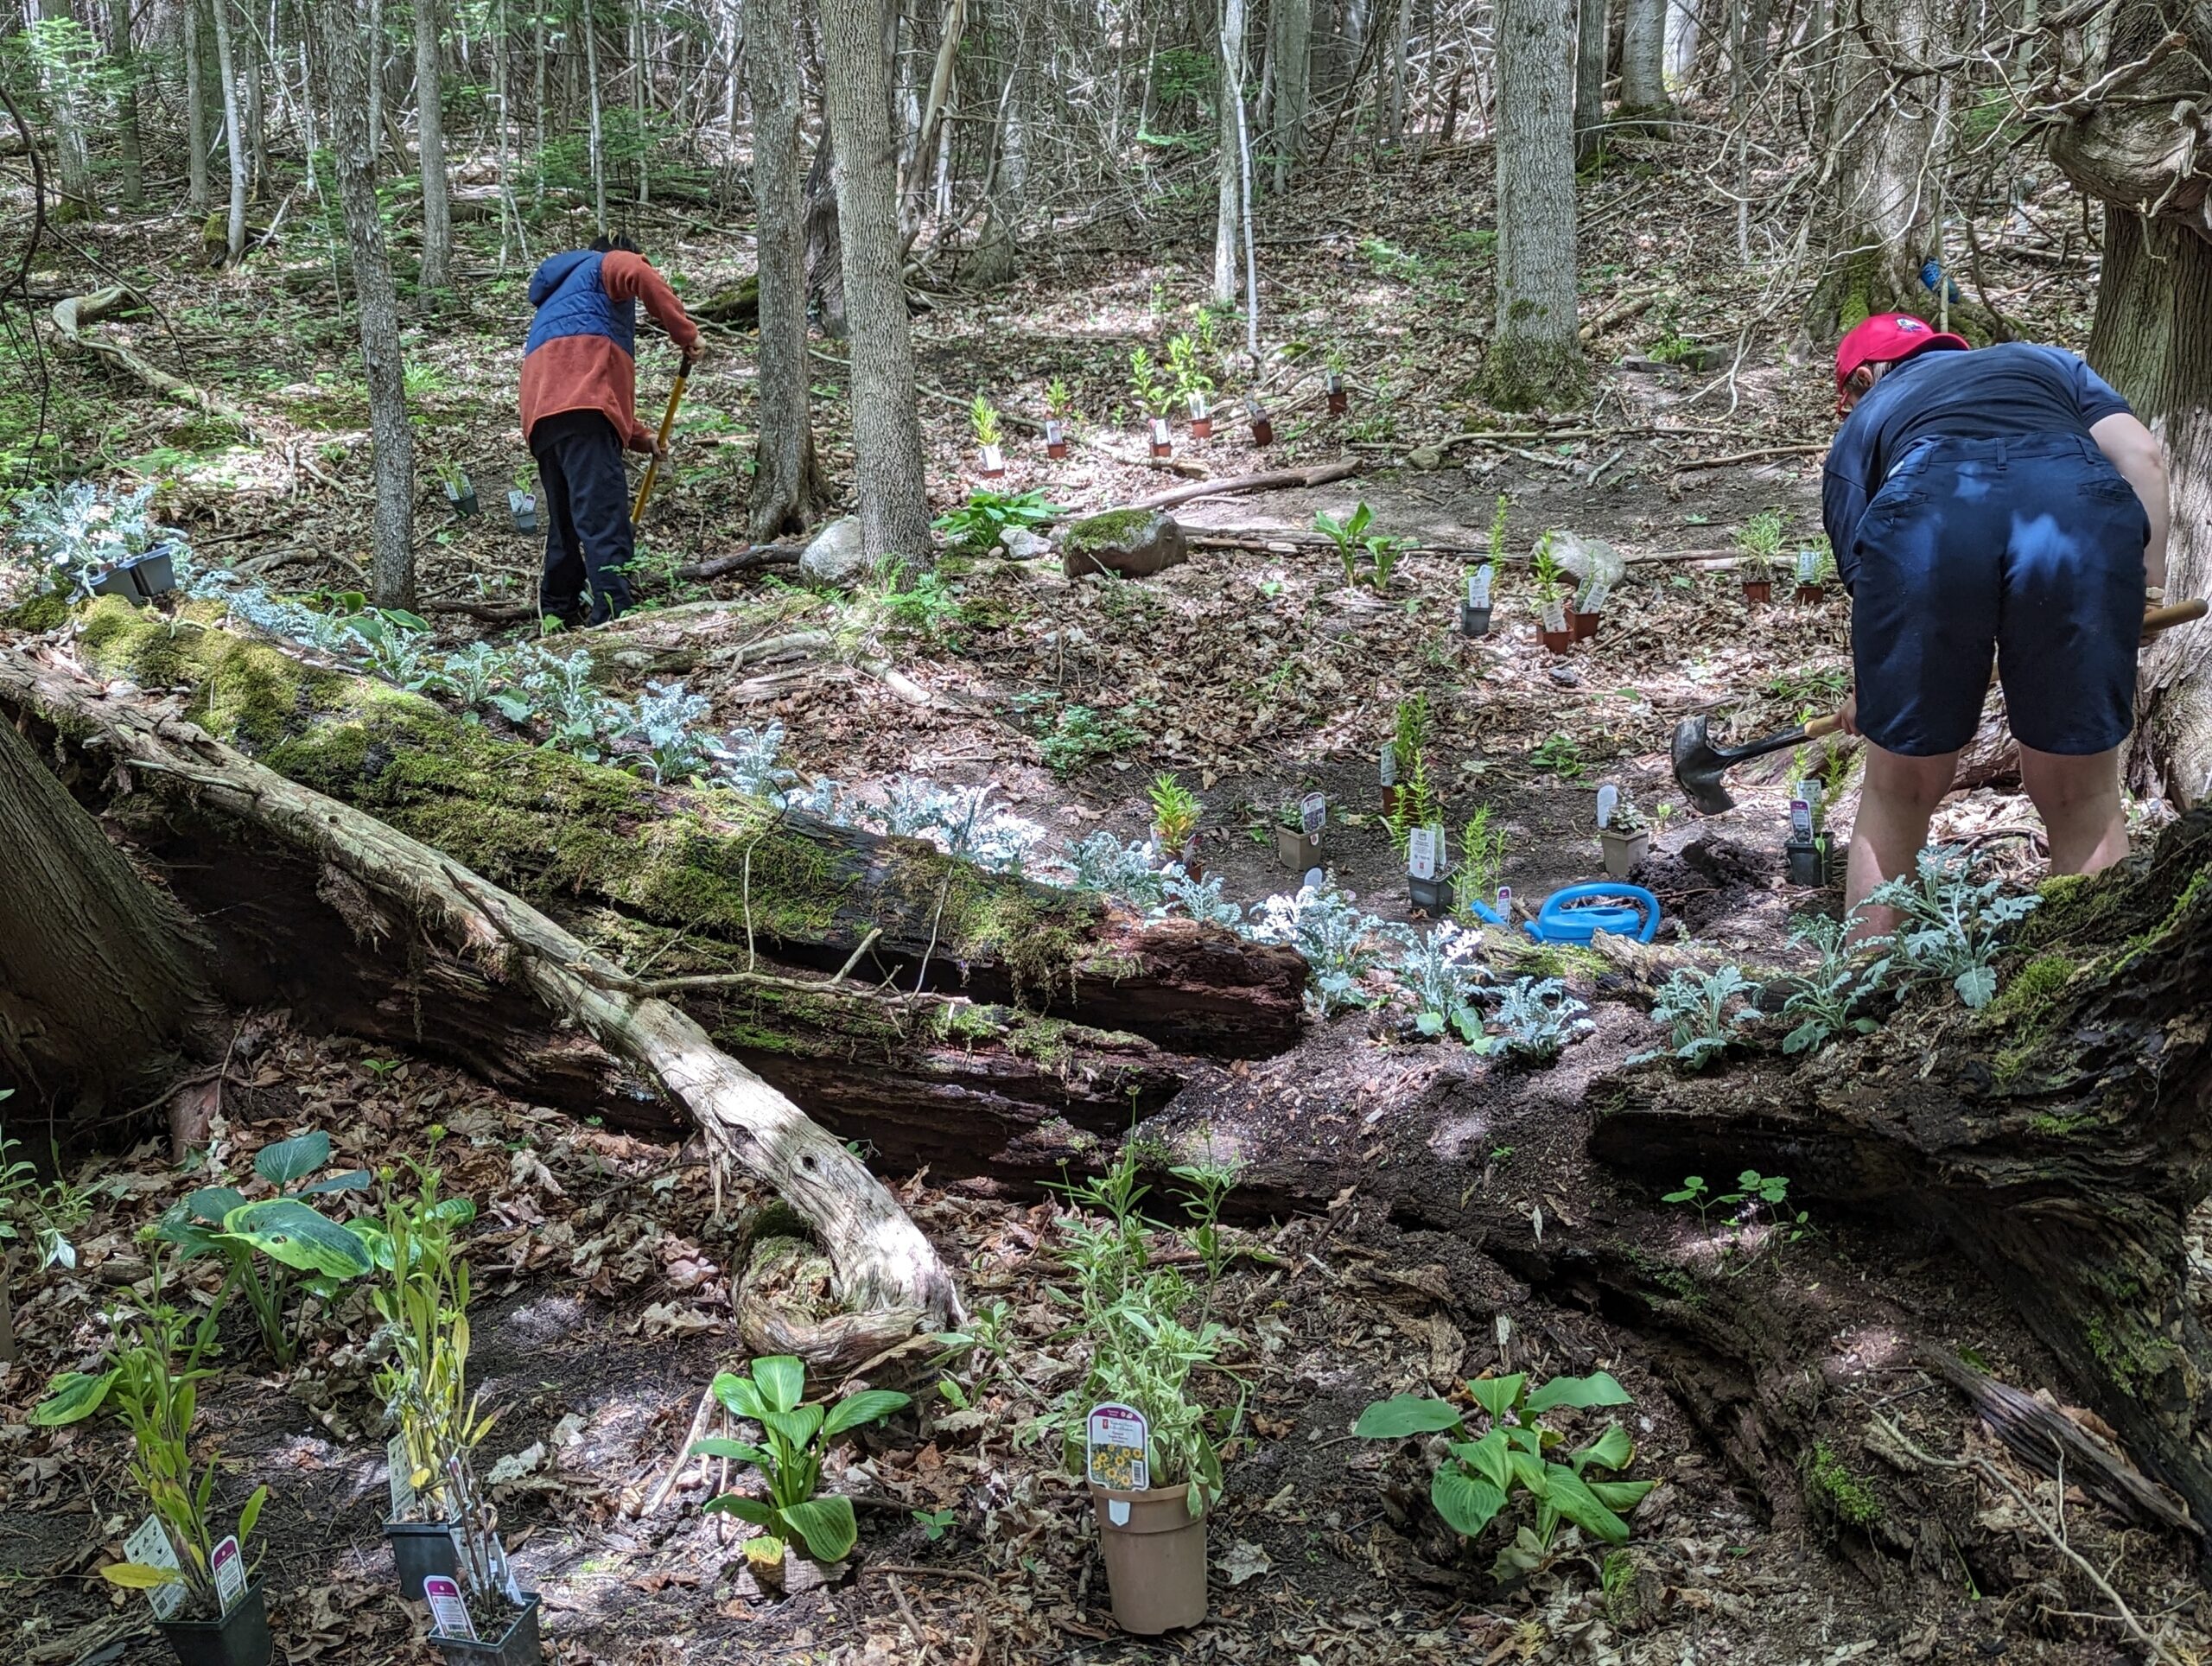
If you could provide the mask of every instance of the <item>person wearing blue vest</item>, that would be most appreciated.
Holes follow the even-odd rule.
[[[550,256],[533,272],[527,294],[534,309],[521,370],[520,409],[524,437],[537,463],[547,521],[547,547],[539,591],[540,611],[570,625],[584,622],[586,585],[590,592],[588,623],[601,624],[626,610],[631,600],[625,573],[635,553],[623,451],[660,452],[657,435],[638,420],[635,406],[636,307],[639,300],[689,360],[702,357],[700,334],[668,284],[624,235],[595,239],[588,249]]]

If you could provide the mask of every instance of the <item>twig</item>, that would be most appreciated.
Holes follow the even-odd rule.
[[[1675,472],[1688,472],[1781,456],[1824,453],[1831,448],[1827,442],[1766,447],[1713,458],[1695,459],[1675,463],[1671,466]]]
[[[690,1464],[693,1446],[701,1436],[709,1416],[718,1403],[710,1385],[702,1394],[672,1466],[645,1504],[635,1514],[639,1516],[651,1516],[662,1507]]]

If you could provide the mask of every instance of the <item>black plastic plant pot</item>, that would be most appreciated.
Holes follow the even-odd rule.
[[[1426,881],[1408,874],[1409,898],[1412,906],[1439,919],[1451,915],[1454,906],[1454,887],[1449,876]]]
[[[458,1562],[448,1523],[386,1521],[383,1532],[391,1549],[400,1593],[409,1601],[424,1602],[423,1582],[427,1577],[442,1575],[459,1581]]]
[[[508,497],[511,516],[514,530],[522,533],[535,533],[539,530],[537,514],[537,502],[535,494],[511,489]]]
[[[262,1580],[252,1580],[232,1612],[219,1621],[156,1621],[155,1629],[167,1639],[181,1666],[269,1666],[274,1649],[264,1599]]]
[[[1327,410],[1333,415],[1343,415],[1348,410],[1348,391],[1339,373],[1332,372],[1328,373],[1325,383]]]
[[[445,489],[449,503],[459,516],[470,517],[479,513],[480,506],[475,489],[465,478],[458,486],[451,482],[446,483]]]
[[[92,582],[90,588],[95,595],[119,596],[128,601],[135,607],[144,605],[146,598],[138,588],[128,567],[117,566],[109,569]]]
[[[1791,839],[1784,844],[1789,881],[1792,886],[1806,888],[1825,888],[1831,881],[1831,847],[1825,837],[1818,840]]]
[[[429,1639],[448,1666],[541,1666],[543,1653],[539,1633],[539,1598],[532,1593],[502,1637],[494,1642],[453,1638],[432,1632]]]
[[[172,551],[169,546],[162,545],[150,550],[129,564],[129,571],[140,593],[149,600],[176,588]]]
[[[1459,628],[1461,635],[1469,638],[1479,638],[1489,634],[1492,610],[1489,607],[1478,607],[1463,601],[1460,605]]]

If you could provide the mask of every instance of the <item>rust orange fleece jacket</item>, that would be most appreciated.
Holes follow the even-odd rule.
[[[526,442],[539,419],[576,410],[596,410],[606,416],[627,448],[649,452],[656,435],[636,417],[634,347],[636,303],[640,301],[682,352],[689,352],[698,341],[698,332],[666,281],[643,257],[632,252],[582,251],[553,256],[542,264],[531,280],[530,297],[536,308],[521,371],[520,412]]]

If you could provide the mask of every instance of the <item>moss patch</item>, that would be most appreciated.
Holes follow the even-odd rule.
[[[32,596],[0,613],[0,626],[28,632],[42,633],[57,628],[70,617],[71,602],[65,593],[56,591]]]
[[[1063,549],[1079,554],[1125,546],[1139,539],[1155,519],[1165,518],[1159,510],[1122,509],[1089,517],[1071,524],[1063,535]]]
[[[1866,1529],[1879,1522],[1884,1513],[1879,1501],[1867,1484],[1854,1474],[1826,1441],[1815,1442],[1808,1478],[1809,1489],[1817,1499],[1823,1499],[1837,1518],[1853,1527]]]

